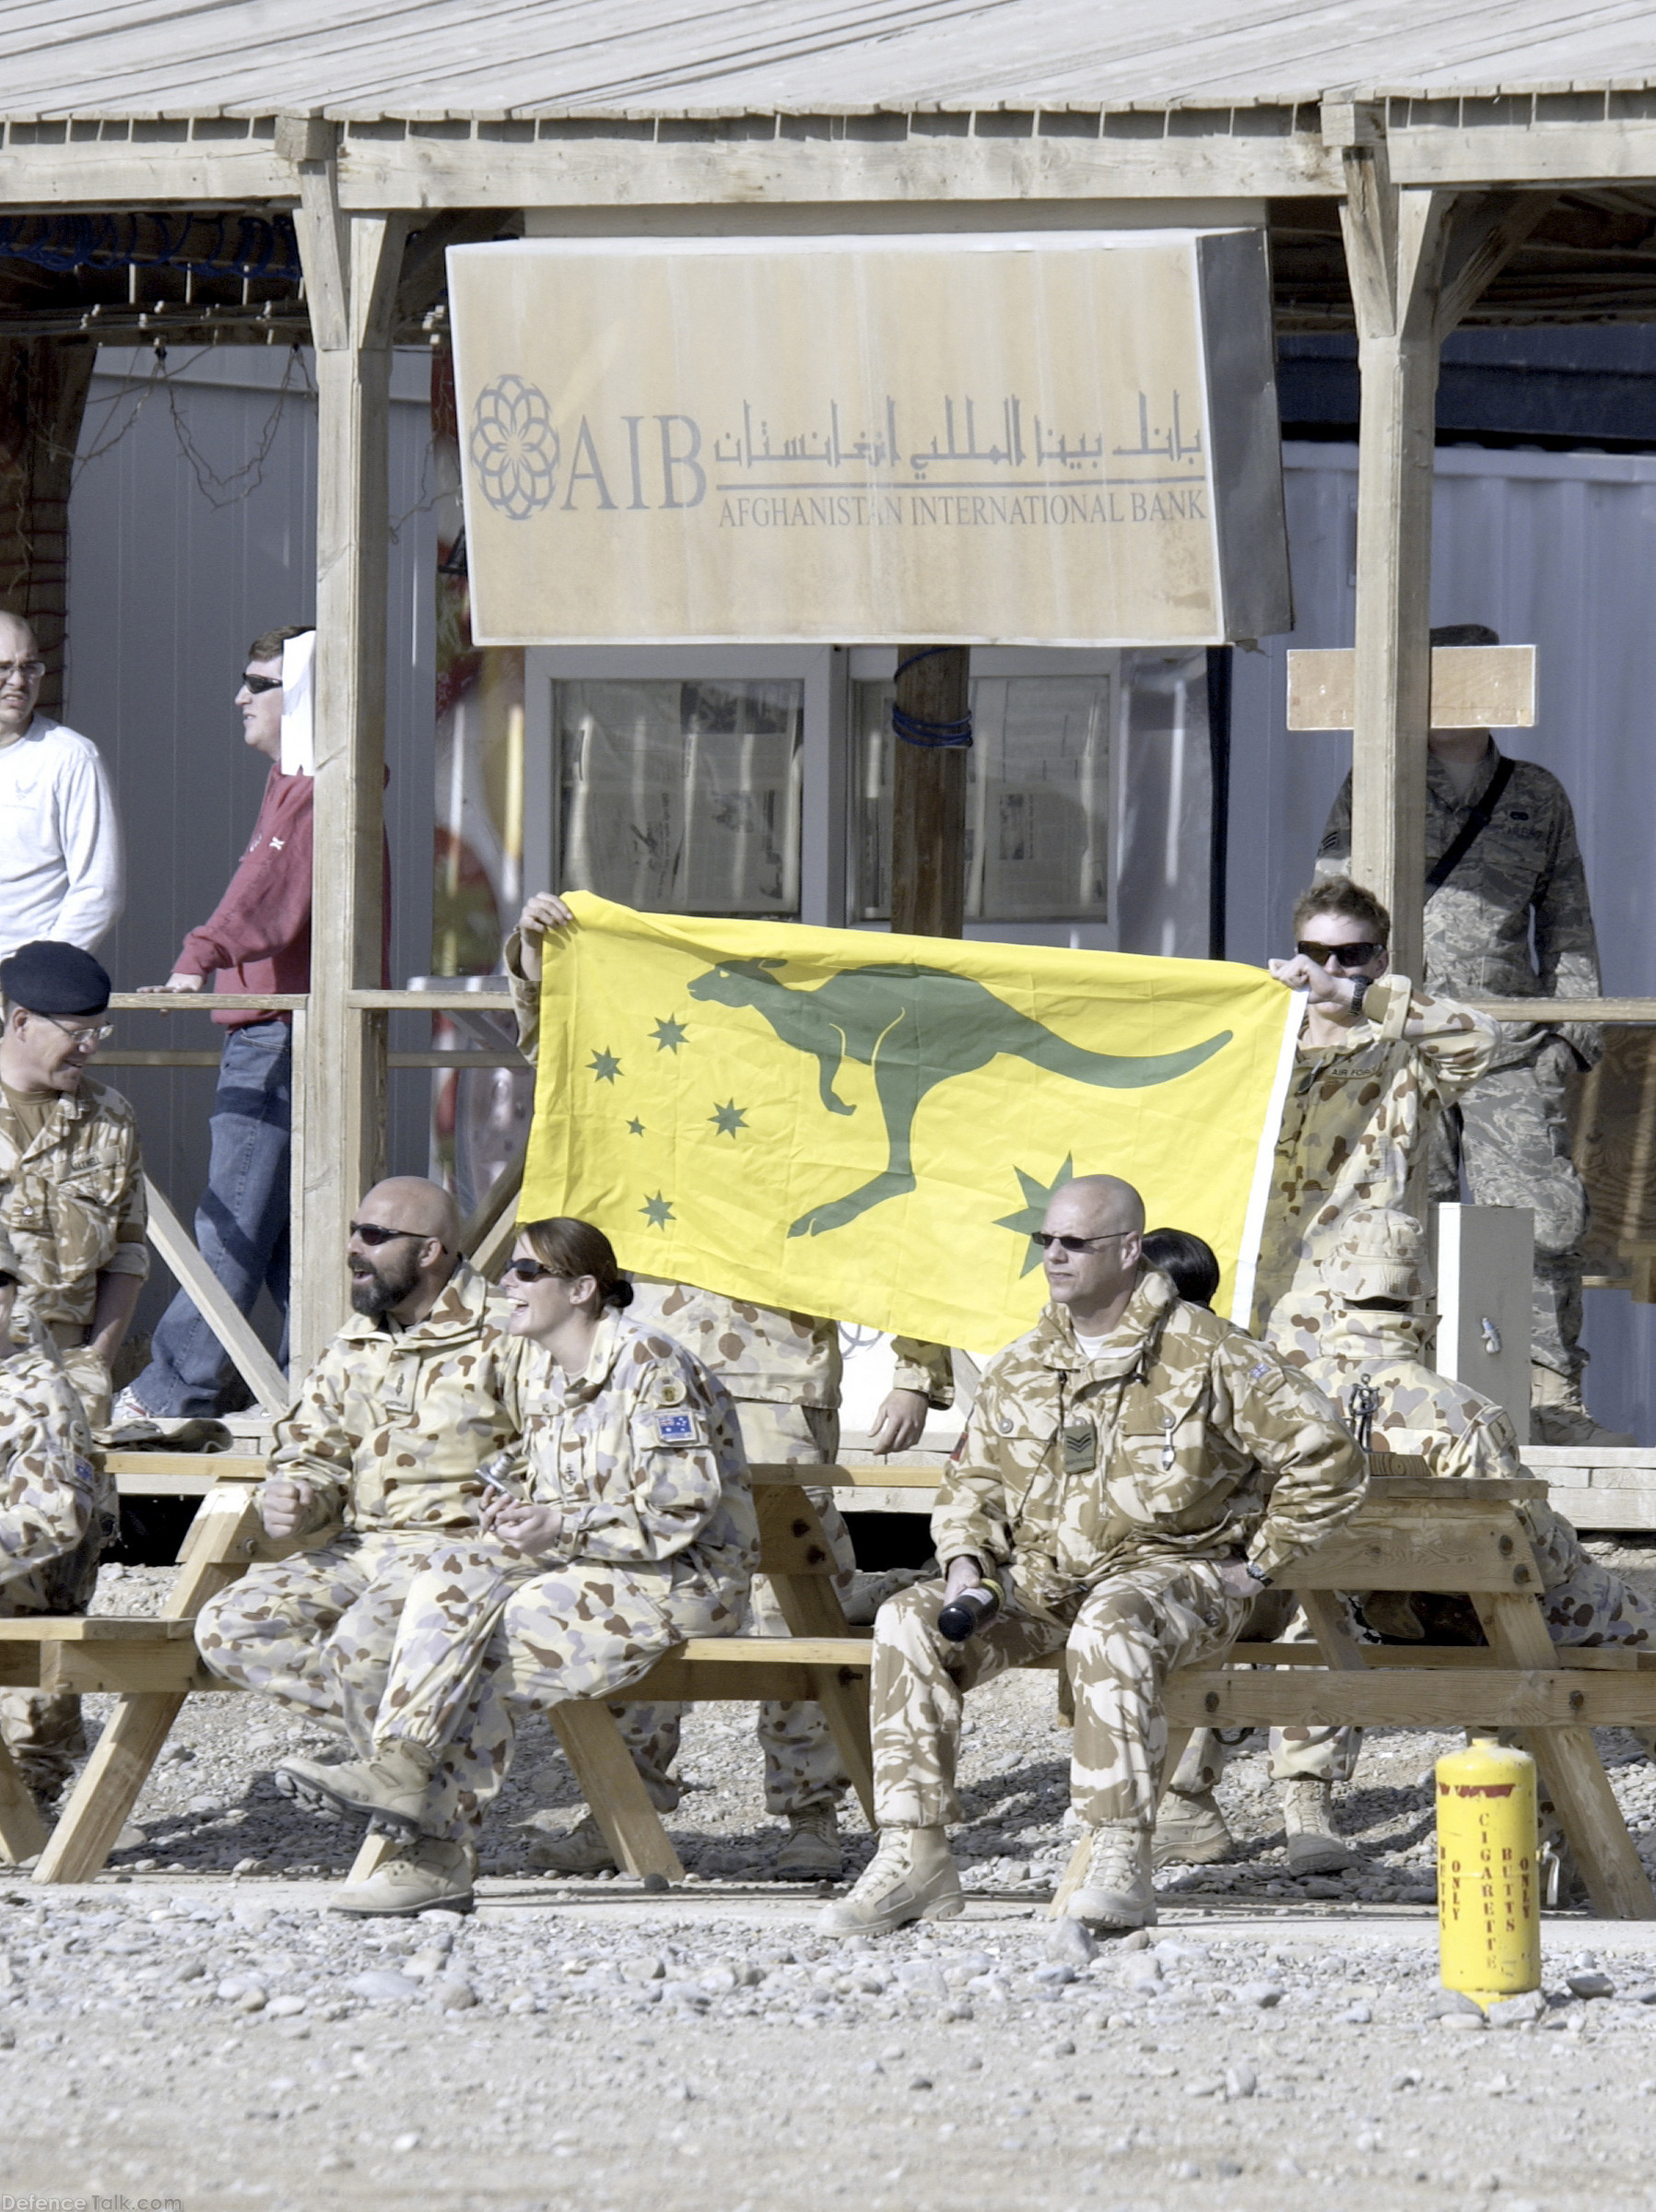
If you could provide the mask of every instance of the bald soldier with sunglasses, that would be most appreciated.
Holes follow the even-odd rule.
[[[226,1678],[335,1723],[359,1756],[372,1757],[374,1724],[408,1583],[436,1540],[481,1530],[479,1466],[513,1440],[519,1428],[511,1382],[525,1348],[505,1334],[501,1300],[459,1253],[460,1219],[452,1198],[435,1182],[401,1177],[377,1184],[359,1204],[349,1244],[352,1316],[318,1359],[277,1430],[260,1508],[266,1534],[276,1540],[329,1534],[321,1547],[254,1567],[202,1609],[196,1641],[206,1665]],[[463,1783],[449,1763],[438,1774],[431,1832],[391,1857],[372,1884],[350,1892],[351,1909],[405,1912],[469,1900],[476,1870]]]

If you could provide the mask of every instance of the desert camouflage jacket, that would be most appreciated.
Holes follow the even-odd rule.
[[[1291,1315],[1281,1308],[1272,1339],[1284,1359],[1334,1402],[1354,1430],[1352,1391],[1367,1382],[1380,1396],[1369,1440],[1373,1451],[1424,1458],[1434,1476],[1509,1479],[1522,1475],[1519,1440],[1508,1411],[1468,1385],[1432,1371],[1423,1357],[1433,1328],[1429,1316],[1321,1305]]]
[[[1492,1065],[1499,1036],[1496,1023],[1461,1006],[1414,992],[1406,978],[1388,974],[1368,988],[1362,1018],[1338,1044],[1299,1045],[1283,1111],[1255,1282],[1254,1327],[1263,1335],[1277,1303],[1291,1288],[1318,1292],[1320,1262],[1348,1215],[1357,1208],[1394,1206],[1424,1218],[1424,1204],[1410,1191],[1411,1180],[1422,1178],[1434,1118]]]
[[[610,1311],[604,1314],[584,1373],[568,1378],[548,1363],[523,1380],[522,1392],[523,1488],[534,1500],[561,1507],[565,1521],[557,1550],[558,1558],[608,1563],[676,1560],[733,1592],[746,1587],[758,1561],[758,1525],[734,1403],[719,1381],[671,1336]]]
[[[1331,1315],[1308,1310],[1290,1336],[1276,1338],[1286,1359],[1319,1386],[1350,1418],[1352,1387],[1366,1378],[1381,1399],[1369,1439],[1374,1451],[1422,1457],[1434,1476],[1511,1480],[1524,1475],[1520,1440],[1508,1411],[1471,1388],[1429,1368],[1422,1357],[1433,1326],[1430,1316],[1368,1311]],[[1540,1569],[1544,1594],[1566,1584],[1592,1565],[1570,1524],[1542,1500],[1521,1500],[1515,1509],[1528,1530]]]
[[[1265,1573],[1274,1575],[1337,1526],[1357,1508],[1365,1482],[1363,1456],[1324,1397],[1271,1352],[1204,1309],[1180,1302],[1166,1277],[1144,1273],[1119,1326],[1091,1362],[1079,1351],[1066,1310],[1049,1305],[1035,1328],[986,1367],[965,1433],[941,1486],[931,1530],[939,1559],[968,1553],[1013,1568],[1020,1601],[1049,1609],[1133,1563],[1171,1556],[1219,1557],[1245,1550]]]
[[[1425,912],[1427,986],[1432,991],[1465,996],[1590,997],[1600,994],[1600,971],[1588,888],[1569,798],[1556,777],[1535,762],[1518,761],[1490,820],[1447,881],[1428,898]],[[1466,795],[1461,795],[1441,762],[1428,757],[1426,849],[1427,873],[1455,840],[1496,774],[1501,757],[1494,743]],[[1351,850],[1349,777],[1334,804],[1320,849],[1316,872],[1321,876],[1345,872]],[[1590,1065],[1603,1050],[1598,1030],[1577,1023],[1559,1030]],[[1529,1025],[1507,1025],[1498,1065],[1521,1056],[1534,1031]]]
[[[119,1530],[117,1482],[94,1452],[80,1402],[53,1357],[36,1349],[19,1349],[0,1361],[0,1615],[83,1611],[95,1584],[99,1557]]]
[[[148,1254],[143,1237],[148,1220],[135,1110],[122,1095],[84,1076],[78,1092],[64,1096],[32,1142],[28,1142],[0,1091],[0,1215],[23,1266],[18,1312],[46,1324],[85,1328],[92,1320],[100,1272],[148,1275]]]
[[[406,1329],[370,1316],[353,1315],[306,1376],[293,1407],[277,1422],[269,1474],[314,1485],[311,1532],[341,1521],[349,1528],[384,1535],[476,1527],[482,1491],[476,1474],[481,1463],[513,1441],[518,1430],[517,1394],[521,1368],[546,1356],[504,1334],[497,1300],[487,1280],[463,1262],[427,1318]]]
[[[819,1317],[767,1308],[714,1292],[636,1276],[632,1318],[655,1320],[699,1359],[739,1402],[839,1407],[843,1362],[837,1323]],[[893,1339],[893,1388],[921,1392],[934,1406],[948,1406],[953,1401],[952,1362],[947,1348],[908,1338]],[[532,1061],[537,1055],[540,988],[523,974],[520,935],[512,932],[504,953],[522,1052]]]

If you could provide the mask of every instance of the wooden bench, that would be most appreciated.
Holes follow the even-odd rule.
[[[1356,1517],[1283,1579],[1301,1598],[1316,1643],[1235,1646],[1221,1665],[1180,1673],[1169,1687],[1169,1774],[1192,1728],[1294,1724],[1515,1728],[1534,1755],[1600,1913],[1656,1919],[1656,1904],[1590,1733],[1595,1725],[1656,1725],[1656,1663],[1637,1653],[1555,1649],[1538,1603],[1541,1577],[1515,1506],[1546,1493],[1541,1482],[1443,1482],[1383,1461]],[[872,1808],[866,1694],[870,1641],[847,1630],[832,1583],[833,1562],[794,1465],[754,1469],[764,1560],[792,1633],[789,1639],[693,1639],[666,1654],[640,1682],[603,1702],[566,1702],[550,1715],[583,1794],[624,1868],[678,1880],[683,1870],[613,1724],[610,1702],[812,1698],[822,1704],[864,1809]],[[121,1692],[120,1701],[41,1857],[36,1881],[84,1880],[102,1865],[187,1695],[231,1687],[203,1672],[190,1639],[191,1616],[255,1556],[275,1556],[259,1529],[251,1484],[264,1472],[257,1461],[221,1462],[181,1556],[182,1572],[161,1619],[0,1620],[0,1682]],[[1470,1594],[1485,1628],[1487,1650],[1363,1646],[1348,1640],[1333,1592],[1366,1589],[1437,1591]],[[923,1511],[936,1480],[937,1465],[907,1458],[809,1470],[850,1506],[865,1488]],[[0,1766],[0,1842],[15,1860],[41,1849],[38,1821],[20,1785]],[[381,1848],[370,1838],[354,1872],[366,1872]],[[1080,1876],[1079,1849],[1054,1909]]]
[[[302,1547],[273,1544],[264,1535],[255,1504],[264,1462],[223,1455],[182,1465],[188,1454],[112,1454],[119,1480],[135,1490],[161,1479],[181,1486],[210,1482],[180,1554],[180,1574],[160,1617],[24,1617],[0,1620],[0,1687],[118,1694],[118,1703],[49,1837],[12,1761],[0,1745],[0,1853],[14,1864],[40,1853],[33,1879],[45,1883],[88,1880],[105,1863],[188,1696],[236,1689],[203,1666],[194,1642],[194,1618],[203,1605],[255,1560],[287,1556]],[[763,1566],[793,1635],[786,1639],[700,1639],[678,1647],[640,1685],[615,1699],[796,1699],[821,1703],[860,1800],[872,1818],[872,1771],[865,1680],[869,1642],[848,1629],[834,1586],[835,1561],[793,1465],[754,1469]],[[684,1872],[605,1703],[580,1701],[553,1707],[549,1716],[582,1790],[624,1868],[678,1880]],[[353,1871],[360,1878],[384,1848],[370,1837]]]

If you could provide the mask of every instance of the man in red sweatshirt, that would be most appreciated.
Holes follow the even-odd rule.
[[[217,993],[300,994],[309,988],[311,915],[313,778],[280,770],[283,644],[311,626],[271,629],[253,641],[237,698],[247,744],[272,762],[253,836],[219,905],[206,922],[188,934],[167,983],[149,989],[199,992],[213,974]],[[227,1030],[212,1121],[208,1187],[194,1218],[201,1253],[242,1312],[250,1313],[264,1286],[286,1317],[288,1293],[291,1017],[243,1009],[215,1013],[213,1020]],[[114,1420],[214,1415],[231,1371],[219,1342],[187,1295],[180,1291],[154,1334],[149,1365],[115,1400]]]

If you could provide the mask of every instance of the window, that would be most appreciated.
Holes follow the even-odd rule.
[[[970,687],[975,741],[968,756],[966,913],[969,919],[997,922],[1107,921],[1110,911],[1111,675],[1097,674],[976,678]],[[860,680],[851,684],[854,757],[852,915],[863,922],[889,919],[891,842],[892,684]]]
[[[734,677],[689,681],[612,679],[553,683],[552,730],[559,794],[557,882],[646,911],[789,919],[799,914],[801,753],[805,684],[798,680],[754,680]]]

